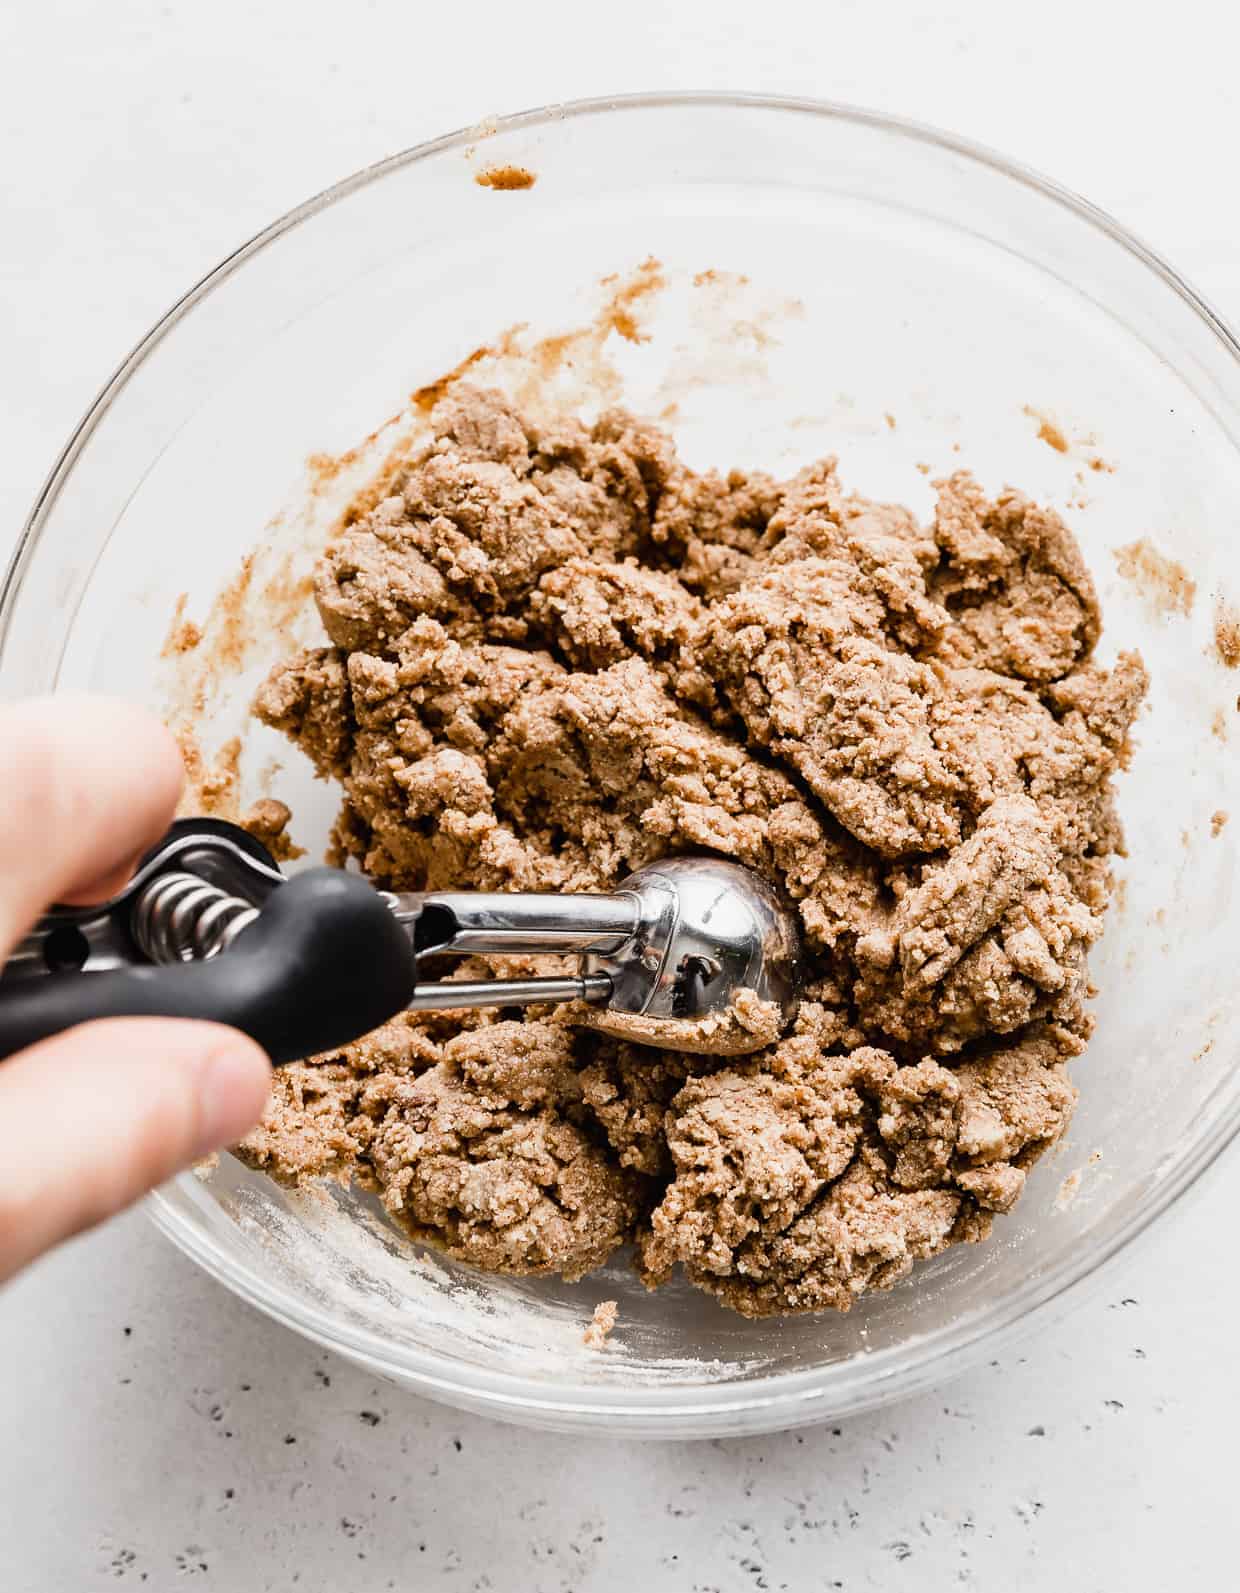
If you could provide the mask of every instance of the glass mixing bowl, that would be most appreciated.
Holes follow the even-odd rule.
[[[621,1264],[578,1285],[485,1276],[407,1243],[365,1198],[334,1187],[295,1199],[226,1156],[212,1177],[184,1176],[152,1199],[154,1219],[189,1255],[241,1296],[308,1337],[431,1397],[532,1425],[683,1437],[769,1430],[824,1419],[910,1393],[993,1351],[997,1340],[1095,1271],[1191,1185],[1235,1132],[1240,1106],[1235,985],[1228,948],[1240,939],[1234,832],[1211,821],[1235,805],[1239,681],[1213,650],[1216,607],[1240,593],[1240,368],[1233,336],[1174,272],[1097,210],[1044,180],[950,136],[833,105],[737,97],[664,96],[563,106],[482,125],[388,160],[321,195],[242,248],[187,295],[124,362],[69,442],[31,516],[2,596],[0,687],[8,696],[75,687],[120,692],[164,708],[186,685],[161,650],[178,595],[198,619],[250,549],[266,560],[265,593],[227,670],[204,686],[199,716],[208,751],[244,726],[246,692],[267,662],[313,628],[303,575],[339,501],[419,412],[408,396],[490,340],[496,379],[545,382],[586,407],[610,397],[667,418],[691,464],[738,463],[784,472],[832,450],[848,486],[930,510],[933,475],[967,464],[991,490],[1009,480],[1062,508],[1080,537],[1105,599],[1104,655],[1137,644],[1153,677],[1134,762],[1119,791],[1129,844],[1123,887],[1095,956],[1097,1038],[1073,1070],[1083,1096],[1069,1139],[1034,1171],[1021,1204],[984,1246],[956,1248],[847,1314],[742,1322],[681,1283],[649,1296]],[[254,732],[244,747],[245,783],[292,799],[299,839],[319,839],[333,802],[284,747]],[[1168,586],[1148,552],[1119,573],[1114,551],[1144,538],[1195,580],[1195,602]],[[619,1325],[605,1350],[585,1349],[580,1330],[600,1298],[619,1300]],[[478,171],[508,165],[534,174],[533,187],[486,187]]]

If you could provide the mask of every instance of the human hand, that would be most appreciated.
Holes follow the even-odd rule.
[[[270,1086],[270,1066],[260,1047],[239,1032],[211,1023],[141,1017],[82,1024],[0,1063],[0,1282],[53,1245],[122,1210],[143,1193],[210,1152],[235,1142],[260,1117]],[[158,721],[132,706],[105,699],[58,697],[0,709],[0,764],[8,773],[0,795],[0,963],[50,903],[104,900],[123,886],[137,858],[162,834],[174,812],[184,775],[176,743]]]

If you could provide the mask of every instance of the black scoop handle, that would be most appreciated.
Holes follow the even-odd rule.
[[[0,1058],[84,1022],[111,1017],[158,1016],[217,1021],[248,1033],[278,1065],[339,1047],[377,1027],[410,1003],[415,983],[413,950],[409,938],[378,893],[360,877],[330,868],[316,868],[299,874],[272,892],[257,918],[240,933],[227,951],[208,961],[164,967],[144,966],[97,973],[62,973],[24,983],[0,995]]]

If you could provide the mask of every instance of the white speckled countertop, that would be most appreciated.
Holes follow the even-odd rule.
[[[1240,1396],[1233,1315],[1240,1301],[1231,1213],[1240,1166],[1233,1155],[1145,1242],[1109,1270],[1095,1296],[997,1362],[929,1397],[844,1424],[782,1437],[695,1445],[646,1445],[530,1434],[458,1415],[375,1383],[248,1310],[175,1253],[138,1213],[60,1252],[0,1295],[0,1586],[8,1593],[83,1593],[95,1587],[356,1593],[395,1588],[531,1591],[991,1588],[1106,1593],[1234,1583],[1232,1417]],[[1207,0],[1189,0],[1145,22],[1094,0],[1050,0],[1017,13],[983,0],[840,0],[811,10],[795,0],[676,6],[629,0],[596,43],[590,8],[551,0],[535,10],[480,1],[436,15],[398,0],[361,0],[349,7],[290,0],[177,7],[154,0],[49,0],[0,10],[0,419],[0,542],[5,552],[52,457],[115,362],[177,295],[237,243],[309,193],[389,152],[492,112],[589,94],[660,87],[736,87],[837,97],[934,121],[1004,149],[1090,195],[1162,250],[1233,319],[1240,319],[1240,213],[1230,195],[1217,203],[1201,174],[1240,134],[1233,75],[1237,24]]]

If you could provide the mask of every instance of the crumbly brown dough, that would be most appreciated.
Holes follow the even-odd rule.
[[[809,959],[805,998],[794,1030],[746,1058],[720,1058],[726,1043],[661,1050],[586,1027],[582,1010],[404,1016],[342,1053],[281,1070],[272,1108],[241,1154],[284,1180],[346,1176],[371,1187],[406,1228],[485,1268],[578,1277],[630,1240],[651,1286],[680,1265],[693,1282],[747,1315],[847,1306],[953,1242],[980,1239],[1019,1196],[1029,1165],[1064,1132],[1076,1096],[1064,1069],[1089,1036],[1087,955],[1110,895],[1109,859],[1123,844],[1110,793],[1147,680],[1137,656],[1097,667],[1098,601],[1074,538],[1057,516],[1009,489],[991,500],[965,472],[941,481],[932,521],[846,493],[828,459],[781,483],[757,474],[690,472],[661,430],[619,412],[587,425],[519,416],[497,394],[457,385],[433,410],[434,441],[322,557],[315,592],[329,644],[283,661],[257,695],[257,716],[285,732],[344,793],[332,851],[391,888],[599,891],[666,853],[712,851],[762,870],[799,907]]]
[[[288,834],[291,812],[286,804],[274,798],[264,797],[255,802],[240,819],[240,825],[252,836],[263,844],[277,862],[294,860],[305,855],[305,849],[296,844]]]
[[[596,1305],[591,1320],[583,1334],[583,1342],[588,1348],[601,1349],[614,1330],[618,1315],[618,1302],[614,1300],[603,1300]]]

